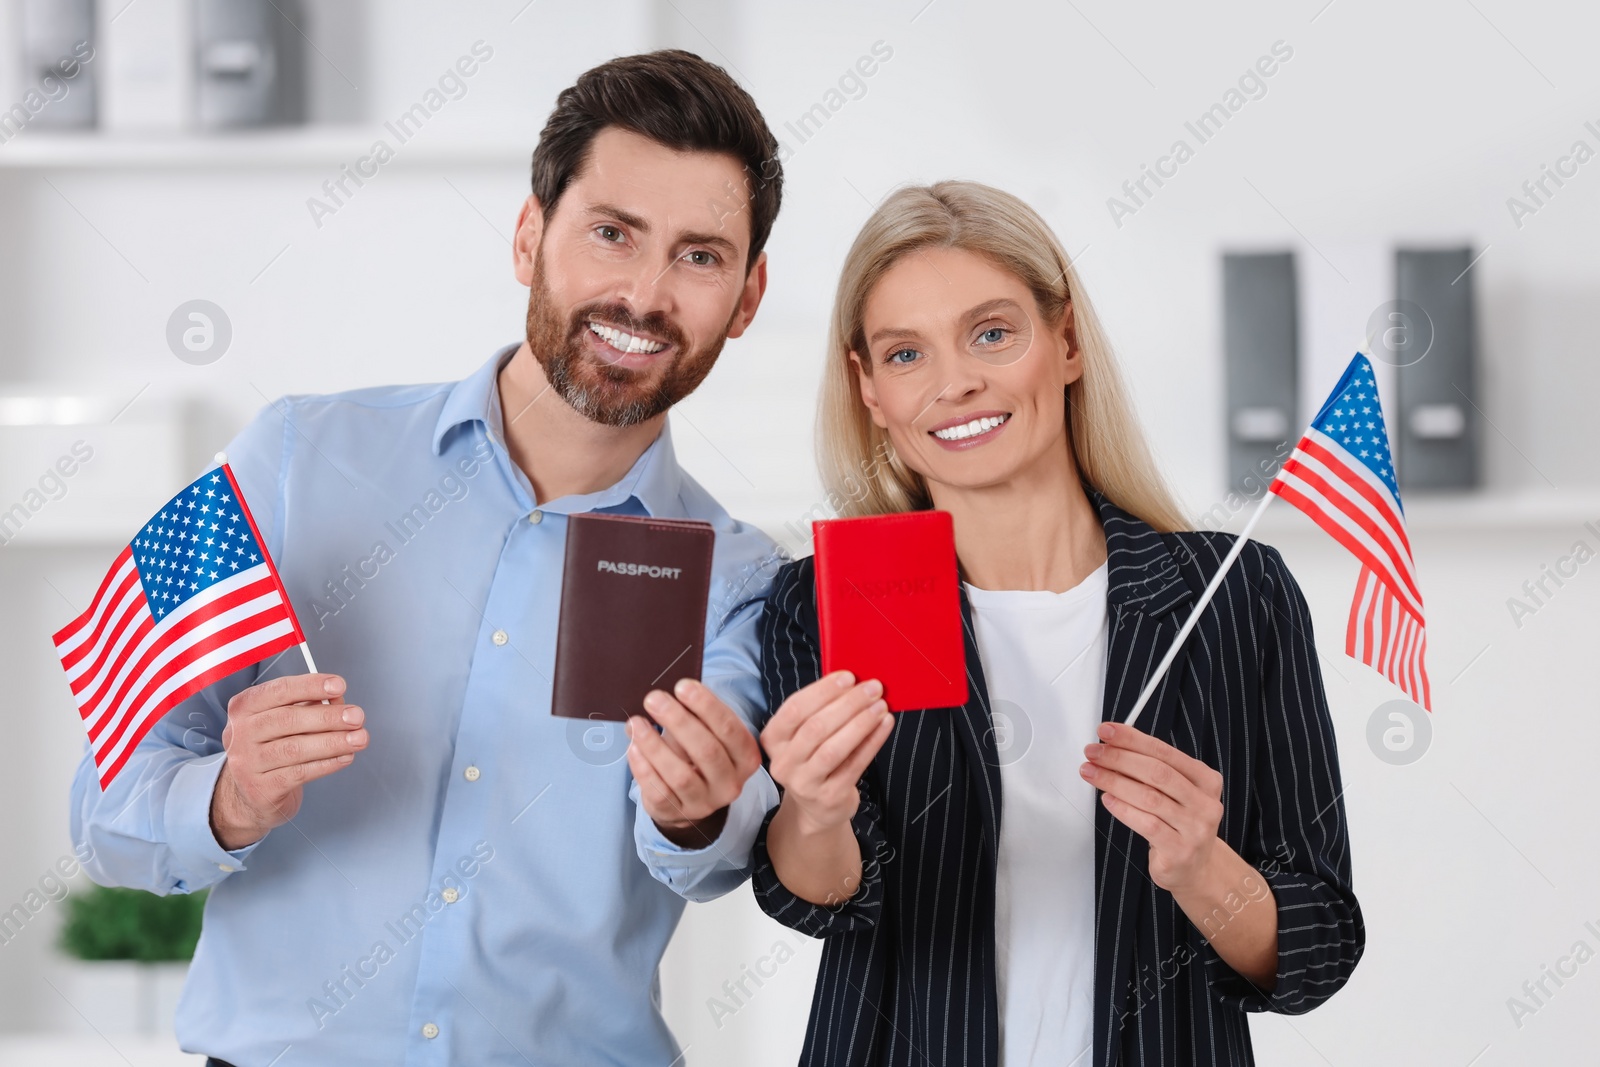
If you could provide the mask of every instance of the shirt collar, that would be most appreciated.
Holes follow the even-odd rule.
[[[659,517],[682,517],[681,474],[671,439],[669,415],[656,439],[644,450],[627,473],[613,485],[593,493],[572,495],[540,505],[548,510],[569,513],[623,506],[631,498],[636,499],[649,515]],[[477,372],[451,386],[434,429],[432,444],[435,455],[441,454],[447,437],[457,428],[472,423],[480,424],[492,447],[508,466],[511,461],[504,443],[503,416],[498,384],[499,372],[520,347],[520,342],[501,347]]]
[[[432,442],[434,454],[441,455],[445,437],[456,427],[473,422],[480,422],[498,445],[502,435],[498,386],[498,372],[517,350],[521,343],[515,343],[501,348],[473,374],[452,386],[446,398],[435,427]]]

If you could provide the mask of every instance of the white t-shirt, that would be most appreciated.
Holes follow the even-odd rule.
[[[985,590],[966,585],[995,728],[1002,789],[1002,818],[997,867],[996,954],[1002,1067],[1087,1065],[1092,1041],[1094,938],[1095,790],[1077,773],[1101,720],[1108,637],[1107,610],[1108,567],[1104,563],[1077,586],[1064,592]]]

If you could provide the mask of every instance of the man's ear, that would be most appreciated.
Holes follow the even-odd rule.
[[[751,323],[763,298],[768,282],[766,251],[762,251],[758,256],[755,263],[747,273],[738,306],[730,323],[726,336],[731,339],[741,336]]]
[[[882,414],[876,393],[874,380],[867,372],[859,355],[853,349],[847,354],[857,373],[860,393],[864,404],[867,408],[875,424],[881,429],[886,429],[886,420]]]
[[[525,287],[531,287],[533,283],[534,267],[538,248],[543,235],[544,223],[542,206],[537,196],[530,195],[524,202],[518,216],[512,247],[514,273],[519,283]]]

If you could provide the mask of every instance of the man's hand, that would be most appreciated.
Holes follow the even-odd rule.
[[[882,698],[883,686],[876,679],[855,684],[850,672],[841,671],[825,676],[790,695],[762,730],[760,741],[768,755],[770,774],[784,789],[783,805],[792,807],[790,816],[803,836],[823,834],[849,822],[859,806],[858,781],[893,729],[893,715]]]
[[[630,716],[626,727],[631,741],[627,755],[645,809],[665,838],[682,847],[703,848],[715,841],[725,823],[728,806],[740,795],[746,781],[762,766],[759,746],[745,723],[703,683],[684,678],[674,686],[676,697],[655,689],[645,696],[644,707],[666,731],[660,734],[643,715]]]
[[[360,727],[365,715],[360,708],[337,702],[346,687],[343,679],[335,675],[315,674],[279,677],[240,692],[228,704],[228,722],[220,738],[227,754],[213,793],[210,816],[214,836],[224,849],[232,851],[260,840],[267,832],[292,819],[299,809],[305,783],[334,772],[351,763],[355,753],[368,745],[368,732]]]

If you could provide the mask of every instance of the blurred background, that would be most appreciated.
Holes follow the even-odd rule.
[[[786,202],[769,247],[771,288],[754,326],[672,418],[679,458],[731,511],[805,553],[810,520],[829,514],[811,460],[814,401],[829,300],[846,247],[875,204],[899,184],[965,176],[1002,186],[1034,204],[1062,237],[1119,353],[1155,449],[1197,526],[1234,529],[1363,338],[1378,364],[1429,621],[1432,716],[1341,651],[1356,563],[1293,508],[1270,509],[1256,534],[1281,549],[1311,603],[1338,737],[1368,952],[1347,988],[1312,1015],[1251,1020],[1262,1064],[1591,1062],[1600,989],[1600,872],[1589,789],[1600,749],[1600,421],[1595,309],[1600,306],[1600,75],[1592,57],[1600,10],[1577,0],[1279,0],[1225,4],[930,0],[782,5],[726,0],[269,0],[0,0],[0,664],[9,739],[0,760],[0,1064],[182,1064],[170,1027],[198,904],[96,894],[76,865],[67,831],[66,790],[84,738],[48,636],[81,610],[61,590],[88,588],[137,526],[270,398],[381,383],[458,379],[520,333],[527,294],[512,277],[509,241],[536,136],[560,88],[605,58],[667,45],[722,63],[755,96],[785,148]],[[794,1062],[803,1032],[818,946],[764,917],[746,890],[688,911],[661,972],[663,1005],[692,1065]],[[724,992],[748,968],[772,973],[747,999]]]

